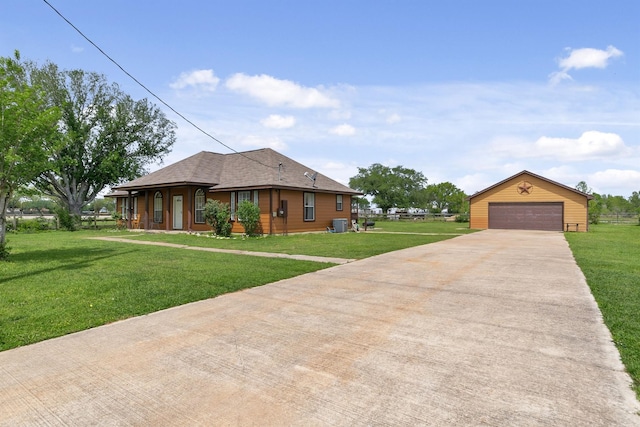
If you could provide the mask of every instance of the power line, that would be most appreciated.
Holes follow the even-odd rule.
[[[88,42],[92,45],[104,56],[115,65],[124,73],[136,83],[156,99],[185,121],[203,134],[231,151],[268,168],[276,168],[265,164],[257,160],[247,156],[224,143],[200,127],[174,108],[151,90],[131,74],[80,30],[59,11],[54,6],[50,4],[48,0],[43,0],[48,6],[78,33]]]

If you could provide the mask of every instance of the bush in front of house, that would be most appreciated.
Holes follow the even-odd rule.
[[[260,219],[260,209],[257,205],[250,201],[245,200],[238,204],[238,218],[245,230],[245,234],[249,236],[257,236],[262,234]]]
[[[205,205],[204,210],[204,218],[207,224],[211,225],[214,235],[224,237],[230,237],[232,225],[230,222],[230,209],[229,204],[221,202],[217,200],[208,200]]]

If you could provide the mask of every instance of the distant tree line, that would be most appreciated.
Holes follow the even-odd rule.
[[[59,207],[56,200],[32,189],[27,188],[22,191],[16,192],[9,200],[7,206],[8,212],[14,214],[19,213],[33,215],[42,215],[55,214]],[[110,214],[115,213],[115,199],[98,197],[84,207],[82,212],[83,214],[99,212],[104,209]]]
[[[367,168],[358,168],[358,174],[350,179],[349,183],[350,187],[372,197],[372,202],[385,213],[391,208],[412,208],[423,209],[428,212],[435,213],[446,211],[450,213],[466,213],[466,194],[450,182],[446,182],[435,184],[428,184],[427,178],[420,172],[402,166],[390,167],[376,163]],[[360,203],[363,207],[369,204],[367,199],[361,199]]]
[[[640,215],[640,191],[633,191],[631,196],[627,198],[619,195],[614,196],[609,194],[600,194],[593,192],[591,188],[587,185],[585,181],[582,181],[576,185],[576,189],[584,193],[592,195],[593,199],[589,201],[589,221],[593,224],[597,224],[603,215],[612,216],[618,218],[625,216],[631,216]]]

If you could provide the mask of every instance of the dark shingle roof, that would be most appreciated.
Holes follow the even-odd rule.
[[[245,188],[268,188],[272,187],[300,189],[314,189],[318,191],[352,194],[362,194],[338,182],[318,173],[314,182],[305,175],[306,171],[310,176],[316,172],[303,165],[269,148],[228,154],[221,154],[204,151],[144,176],[113,188],[119,190],[136,190],[171,186],[192,185],[198,185],[210,187],[212,191],[226,191]]]

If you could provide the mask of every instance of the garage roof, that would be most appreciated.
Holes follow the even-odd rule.
[[[582,192],[574,188],[572,188],[554,181],[526,170],[522,170],[524,171],[518,173],[495,184],[480,191],[479,191],[465,199],[469,201],[475,197],[487,192],[503,184],[504,183],[517,178],[521,176],[526,174],[539,179],[555,185],[578,194],[585,196],[589,200],[593,199],[592,195]]]

